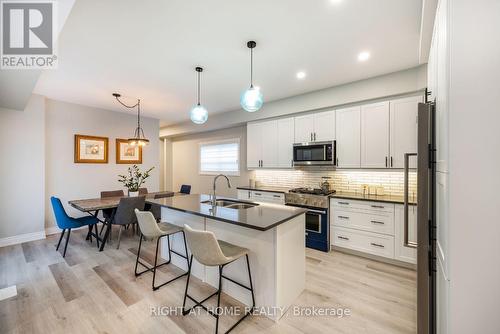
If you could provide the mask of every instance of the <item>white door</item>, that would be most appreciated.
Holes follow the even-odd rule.
[[[383,102],[370,104],[361,106],[361,168],[385,168],[389,167],[389,104],[388,100]]]
[[[331,141],[335,140],[335,109],[330,111],[322,112],[314,114],[314,123],[313,140],[317,142],[327,141]]]
[[[247,168],[256,168],[260,167],[260,163],[262,151],[262,128],[261,123],[248,123],[247,126]]]
[[[278,161],[278,135],[277,120],[270,121],[261,123],[262,130],[261,134],[262,148],[261,163],[261,167],[268,168],[273,168],[277,167]]]
[[[305,115],[303,116],[299,116],[295,117],[295,128],[294,143],[304,143],[313,141],[314,123],[314,115]]]
[[[360,168],[360,106],[355,107],[336,110],[336,135],[337,161],[338,167],[343,168]]]
[[[406,262],[413,263],[417,263],[417,249],[404,246],[404,209],[403,205],[395,205],[395,259]],[[410,204],[408,214],[408,238],[409,242],[417,243],[417,206]]]
[[[277,122],[278,144],[278,160],[277,167],[284,168],[292,168],[293,164],[293,154],[294,132],[294,118],[286,118],[284,119],[279,119]]]
[[[404,153],[417,153],[417,132],[418,126],[417,122],[418,110],[418,103],[423,101],[422,96],[414,96],[390,101],[390,168],[404,168]],[[410,168],[416,168],[417,159],[410,159]]]

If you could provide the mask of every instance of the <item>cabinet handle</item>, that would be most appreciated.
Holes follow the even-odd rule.
[[[385,160],[385,166],[387,169],[388,165],[388,158],[386,155]]]
[[[349,240],[349,238],[348,237],[338,236],[338,239],[345,240]]]
[[[376,221],[372,220],[371,223],[375,224],[379,224],[384,225],[385,223],[384,222]]]
[[[337,158],[336,161],[336,166],[340,165],[339,164],[339,158]]]
[[[261,196],[261,193],[254,192],[254,195],[259,196]]]
[[[371,205],[371,207],[376,208],[380,208],[381,209],[386,208],[384,206],[376,205]]]
[[[345,205],[349,205],[349,203],[347,202],[338,202],[338,204]]]
[[[282,197],[279,195],[273,195],[273,197],[278,198]]]
[[[393,167],[393,158],[391,155],[390,160],[390,167]]]
[[[261,167],[263,167],[263,160],[261,160]]]
[[[316,141],[316,133],[314,131],[314,141]]]
[[[371,243],[371,245],[377,247],[381,248],[385,248],[385,246],[377,243]]]
[[[311,132],[310,135],[311,143],[313,140],[313,135]]]
[[[338,218],[343,219],[349,220],[350,218],[346,216],[338,216]]]

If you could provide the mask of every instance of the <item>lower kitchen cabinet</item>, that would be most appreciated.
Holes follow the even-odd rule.
[[[330,205],[331,244],[335,246],[409,263],[416,263],[416,249],[404,246],[404,216],[403,205],[398,204],[331,198]],[[416,242],[416,218],[417,206],[409,206],[409,241]]]
[[[404,209],[403,205],[397,204],[395,207],[395,259],[406,262],[415,263],[417,262],[417,252],[416,248],[412,248],[404,246]],[[408,214],[408,222],[409,226],[408,233],[408,238],[409,242],[417,243],[417,206],[410,204]]]
[[[238,199],[269,203],[280,204],[285,205],[285,198],[284,193],[264,191],[251,190],[247,190],[239,189],[238,192]]]

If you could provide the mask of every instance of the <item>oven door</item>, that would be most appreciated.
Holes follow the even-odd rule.
[[[293,157],[295,166],[319,165],[333,165],[335,162],[335,142],[321,142],[319,143],[294,144],[293,149]]]
[[[305,224],[306,246],[310,248],[321,250],[327,252],[329,251],[329,244],[328,237],[329,233],[328,224],[328,211],[324,210],[308,209],[305,216]]]

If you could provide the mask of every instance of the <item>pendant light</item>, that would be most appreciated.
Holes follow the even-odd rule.
[[[193,123],[198,124],[203,124],[207,121],[208,117],[208,112],[200,103],[200,79],[201,73],[204,69],[200,67],[196,67],[195,69],[198,75],[197,82],[197,104],[191,108],[190,114],[190,118]]]
[[[262,107],[263,103],[263,96],[260,91],[259,87],[253,87],[253,50],[256,46],[256,41],[248,41],[247,46],[250,50],[250,84],[251,82],[250,88],[243,92],[240,99],[240,104],[242,108],[248,112],[253,112],[258,111]]]
[[[117,93],[113,93],[112,95],[114,96],[119,103],[127,108],[131,109],[137,107],[137,126],[134,132],[134,134],[133,138],[128,138],[128,143],[132,146],[146,146],[149,142],[149,140],[145,137],[144,132],[141,126],[140,111],[140,99],[138,99],[136,104],[132,105],[127,105],[123,103],[120,99],[121,95]]]

